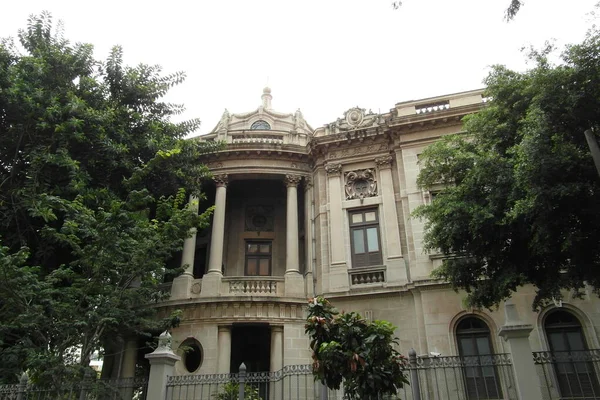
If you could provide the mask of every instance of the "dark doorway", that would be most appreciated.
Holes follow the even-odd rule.
[[[246,366],[248,372],[262,372],[270,370],[270,328],[268,324],[233,324],[232,331],[231,370],[232,373],[237,373],[240,365],[243,362]]]

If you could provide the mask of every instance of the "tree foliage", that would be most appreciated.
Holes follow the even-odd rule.
[[[324,297],[318,297],[309,300],[307,322],[305,328],[311,340],[310,346],[313,352],[313,371],[315,378],[331,389],[338,389],[343,385],[346,398],[350,400],[355,399],[373,400],[380,399],[382,395],[393,395],[408,382],[404,374],[404,358],[392,347],[398,344],[394,336],[395,327],[386,321],[367,322],[358,313],[339,313]]]
[[[93,46],[86,44],[72,44],[63,37],[61,26],[54,30],[51,15],[30,16],[27,27],[17,35],[21,48],[10,38],[0,41],[0,361],[0,382],[14,382],[23,370],[28,370],[34,380],[58,380],[72,372],[75,365],[86,366],[92,353],[105,341],[123,334],[146,334],[159,327],[153,320],[153,309],[139,305],[159,300],[162,295],[159,286],[165,274],[165,264],[181,246],[191,227],[206,227],[211,209],[199,215],[186,210],[187,197],[192,192],[202,200],[201,185],[209,173],[206,167],[196,162],[198,155],[215,149],[217,145],[182,140],[199,126],[198,120],[173,123],[170,119],[184,108],[159,100],[169,89],[183,81],[183,73],[163,75],[158,66],[140,65],[134,68],[123,65],[121,48],[115,46],[104,63],[93,58]]]
[[[547,61],[550,48],[530,53],[533,69],[520,73],[496,65],[486,80],[487,89],[485,95],[493,99],[480,112],[467,118],[465,122],[466,134],[447,137],[426,149],[422,155],[422,171],[418,179],[420,185],[429,188],[441,184],[445,187],[431,204],[418,208],[413,215],[426,219],[425,243],[428,251],[440,251],[449,256],[436,274],[452,283],[456,289],[465,289],[472,305],[491,307],[508,297],[523,284],[534,284],[537,291],[533,306],[537,308],[554,298],[559,300],[566,289],[577,293],[589,283],[597,293],[600,283],[600,184],[583,132],[593,127],[598,132],[600,117],[600,34],[592,30],[582,44],[567,46],[558,66]]]
[[[510,2],[505,12],[505,19],[508,21],[512,20],[517,14],[524,3],[522,0],[510,0]],[[391,6],[395,9],[397,9],[402,6],[402,1],[393,1]]]

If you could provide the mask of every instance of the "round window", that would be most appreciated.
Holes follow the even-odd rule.
[[[181,344],[180,348],[183,352],[182,356],[182,360],[185,367],[188,372],[192,373],[198,370],[202,363],[203,357],[202,347],[198,341],[194,339],[188,339]]]

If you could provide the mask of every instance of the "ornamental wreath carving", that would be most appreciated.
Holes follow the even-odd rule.
[[[368,197],[372,197],[377,195],[377,184],[374,169],[364,169],[360,170],[352,171],[345,173],[345,184],[346,198],[347,200],[356,199],[362,199]]]

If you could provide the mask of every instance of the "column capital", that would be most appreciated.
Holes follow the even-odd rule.
[[[329,164],[329,163],[325,165],[325,169],[327,173],[328,176],[341,176],[342,166],[341,164]]]
[[[270,326],[271,332],[275,332],[282,333],[284,328],[283,326],[279,325],[272,325]]]
[[[218,328],[218,332],[231,332],[231,325],[219,325]]]
[[[226,187],[228,184],[228,175],[226,174],[219,174],[217,175],[213,175],[213,180],[215,183],[217,187]]]
[[[304,190],[306,191],[312,188],[313,186],[313,180],[311,176],[304,176]]]
[[[286,185],[286,187],[297,187],[299,183],[302,178],[302,176],[298,175],[285,175],[284,182]]]
[[[378,168],[381,169],[391,168],[393,160],[392,156],[390,155],[386,155],[384,156],[375,158],[375,162]]]

